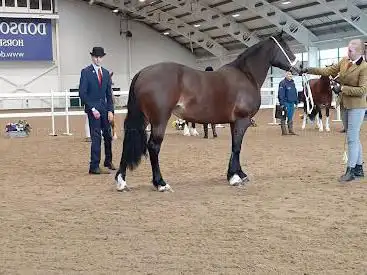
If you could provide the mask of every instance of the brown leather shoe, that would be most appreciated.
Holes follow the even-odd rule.
[[[110,174],[110,173],[107,169],[101,168],[97,168],[92,170],[90,168],[89,173],[90,174]]]

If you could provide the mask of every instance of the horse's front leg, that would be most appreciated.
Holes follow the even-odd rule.
[[[322,110],[320,106],[318,117],[319,117],[319,132],[323,132],[323,127],[322,114]]]
[[[232,140],[232,149],[227,175],[227,179],[230,185],[235,186],[242,184],[248,181],[247,175],[242,171],[240,163],[240,157],[241,147],[244,135],[251,123],[250,118],[240,119],[235,121],[235,122],[230,124]]]
[[[330,122],[329,117],[330,113],[329,109],[330,111],[330,107],[327,106],[326,109],[326,124],[325,128],[327,132],[330,132]]]

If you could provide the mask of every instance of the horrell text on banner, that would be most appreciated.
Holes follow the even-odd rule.
[[[49,61],[53,59],[52,48],[52,28],[50,19],[39,19],[17,18],[0,18],[0,61]]]

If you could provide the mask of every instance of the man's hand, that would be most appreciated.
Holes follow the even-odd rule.
[[[114,120],[114,116],[112,112],[110,110],[108,113],[108,121],[111,122]]]
[[[100,118],[100,114],[98,110],[97,111],[96,109],[92,111],[95,118],[98,119]]]

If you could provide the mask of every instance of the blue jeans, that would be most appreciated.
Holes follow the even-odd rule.
[[[293,121],[293,119],[295,108],[295,103],[291,103],[287,102],[286,101],[285,106],[287,109],[287,118],[288,122]]]
[[[360,131],[364,118],[366,110],[365,108],[359,108],[357,109],[345,109],[343,115],[343,121],[345,122],[346,128],[348,147],[348,167],[355,167],[355,164],[362,165],[363,161],[363,157],[362,146],[360,140]]]

